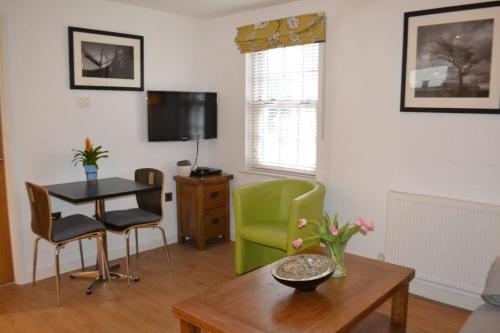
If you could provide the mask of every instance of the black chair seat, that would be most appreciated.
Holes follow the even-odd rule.
[[[108,228],[112,230],[124,230],[130,227],[137,225],[151,223],[156,222],[161,220],[161,216],[139,208],[132,208],[134,209],[118,210],[105,212],[103,220],[104,225]]]
[[[104,231],[105,229],[104,225],[96,220],[81,214],[76,214],[74,215],[70,215],[57,220],[52,223],[51,237],[53,241],[60,242],[80,236],[93,233],[95,232]]]

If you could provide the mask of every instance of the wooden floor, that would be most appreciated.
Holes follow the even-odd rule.
[[[121,332],[179,332],[178,322],[170,310],[173,303],[197,294],[208,291],[235,277],[233,270],[233,244],[211,243],[204,252],[196,250],[193,243],[169,245],[174,270],[169,271],[164,253],[161,248],[141,253],[137,261],[133,255],[131,262],[133,272],[142,278],[128,288],[125,281],[113,281],[112,290],[108,285],[100,286],[88,297],[84,292],[89,280],[72,280],[67,273],[61,278],[63,306],[56,306],[55,283],[53,278],[39,281],[35,287],[28,285],[21,286],[13,285],[0,287],[0,332]],[[412,296],[409,302],[408,332],[431,333],[457,332],[470,313],[467,311]],[[383,332],[392,332],[389,323],[390,304],[384,304],[375,312],[358,325],[353,331],[374,333]]]

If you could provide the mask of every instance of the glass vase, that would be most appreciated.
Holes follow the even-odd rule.
[[[335,270],[332,276],[335,278],[342,278],[346,276],[346,269],[344,259],[344,254],[347,243],[340,243],[336,244],[332,243],[327,243],[326,245],[329,251],[330,256],[331,260],[335,261],[336,266]]]
[[[86,175],[87,181],[97,180],[97,166],[95,165],[85,165],[84,167]]]

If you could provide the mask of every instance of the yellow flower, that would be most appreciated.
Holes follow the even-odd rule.
[[[93,147],[91,140],[88,138],[86,138],[85,141],[85,151],[90,151],[94,148]]]

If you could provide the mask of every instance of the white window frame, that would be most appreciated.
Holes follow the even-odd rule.
[[[316,168],[314,173],[295,171],[291,171],[277,167],[275,168],[270,167],[260,168],[249,165],[249,152],[250,148],[249,137],[250,133],[249,118],[248,98],[250,94],[250,72],[251,64],[250,53],[245,54],[245,168],[240,172],[245,173],[281,178],[286,177],[317,178],[318,172],[322,163],[322,156],[318,153],[322,150],[320,146],[324,138],[324,121],[325,117],[324,104],[324,86],[325,58],[325,43],[319,43],[318,85],[317,119],[316,152]]]

